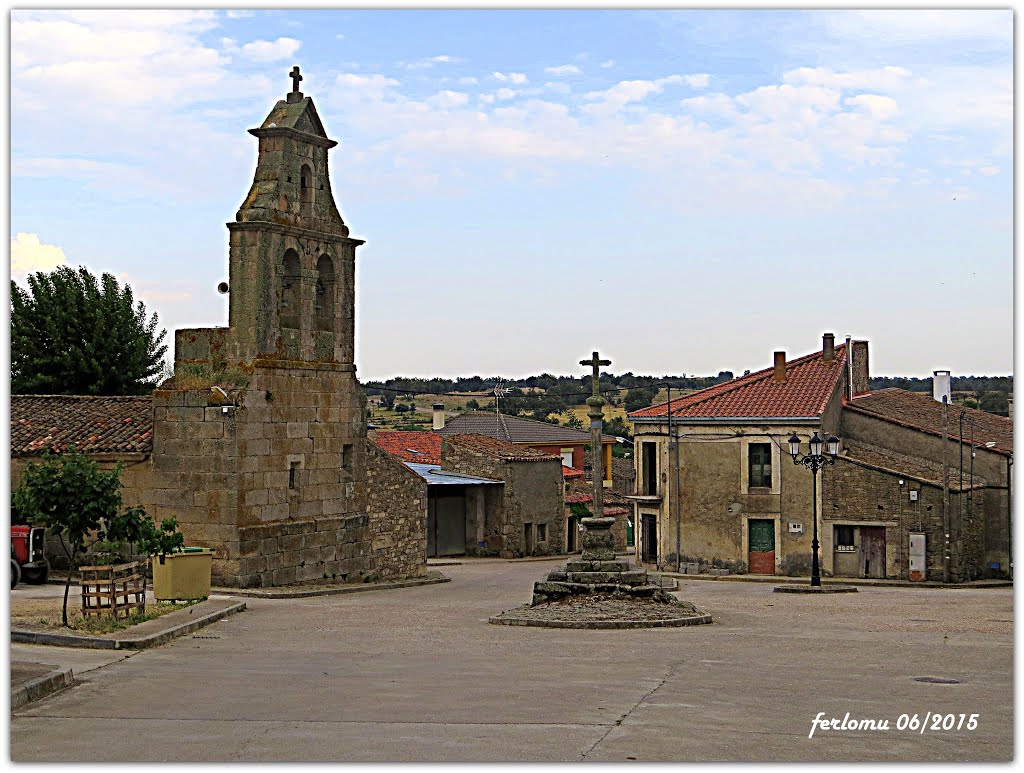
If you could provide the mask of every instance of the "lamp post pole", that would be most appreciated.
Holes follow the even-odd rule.
[[[812,503],[813,525],[812,550],[812,571],[810,585],[814,587],[821,587],[819,555],[817,495],[817,474],[825,465],[834,464],[840,441],[836,436],[832,435],[824,442],[815,431],[809,442],[810,453],[805,455],[800,454],[800,438],[794,433],[789,439],[790,453],[795,464],[807,467],[812,472]]]

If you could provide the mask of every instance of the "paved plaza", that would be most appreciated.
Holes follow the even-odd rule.
[[[90,670],[73,665],[80,685],[11,713],[11,755],[15,761],[706,761],[866,760],[1003,761],[1012,759],[1012,589],[926,589],[867,587],[854,594],[816,597],[773,593],[771,584],[683,580],[678,595],[713,614],[715,624],[688,628],[639,630],[569,630],[488,625],[487,617],[528,601],[534,584],[555,562],[471,560],[443,569],[453,582],[407,589],[290,600],[251,599],[243,612],[169,644],[126,657],[121,653],[81,653]],[[977,713],[977,729],[897,730],[899,716]],[[888,721],[890,730],[809,730],[820,711],[827,718]],[[50,648],[18,645],[14,656],[55,664]],[[958,684],[915,681],[915,677],[942,677]]]

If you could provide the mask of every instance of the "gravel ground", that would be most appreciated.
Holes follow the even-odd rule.
[[[509,617],[551,621],[593,622],[619,620],[635,621],[662,620],[699,615],[704,613],[690,603],[681,601],[671,604],[639,599],[631,599],[601,594],[572,597],[533,606],[527,605],[498,614],[497,618]]]

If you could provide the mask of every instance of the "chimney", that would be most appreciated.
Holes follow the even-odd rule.
[[[952,404],[951,391],[951,382],[950,371],[947,370],[933,371],[933,396],[936,401],[943,402],[944,397],[947,403]]]
[[[835,353],[835,336],[831,333],[825,333],[823,336],[823,362],[835,362],[836,358]]]
[[[434,431],[436,431],[444,428],[445,424],[444,404],[440,403],[436,403],[432,405],[433,413],[433,422],[432,427]]]
[[[786,356],[784,351],[776,351],[774,354],[774,377],[773,379],[775,383],[786,383]]]
[[[852,341],[852,392],[854,396],[870,392],[869,379],[869,366],[868,341]]]

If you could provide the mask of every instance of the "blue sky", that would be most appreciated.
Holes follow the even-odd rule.
[[[297,63],[330,135],[342,143],[330,155],[333,192],[353,234],[367,240],[357,257],[357,364],[361,376],[571,373],[595,348],[613,361],[612,372],[705,374],[768,367],[774,349],[797,355],[816,349],[825,331],[871,340],[873,373],[924,376],[941,367],[957,374],[1006,374],[1012,369],[1012,15],[1011,11],[489,10],[124,11],[11,11],[12,277],[65,262],[121,275],[170,328],[227,324],[226,302],[214,289],[227,272],[227,229],[251,182],[257,141],[248,134],[290,88],[288,70]]]

